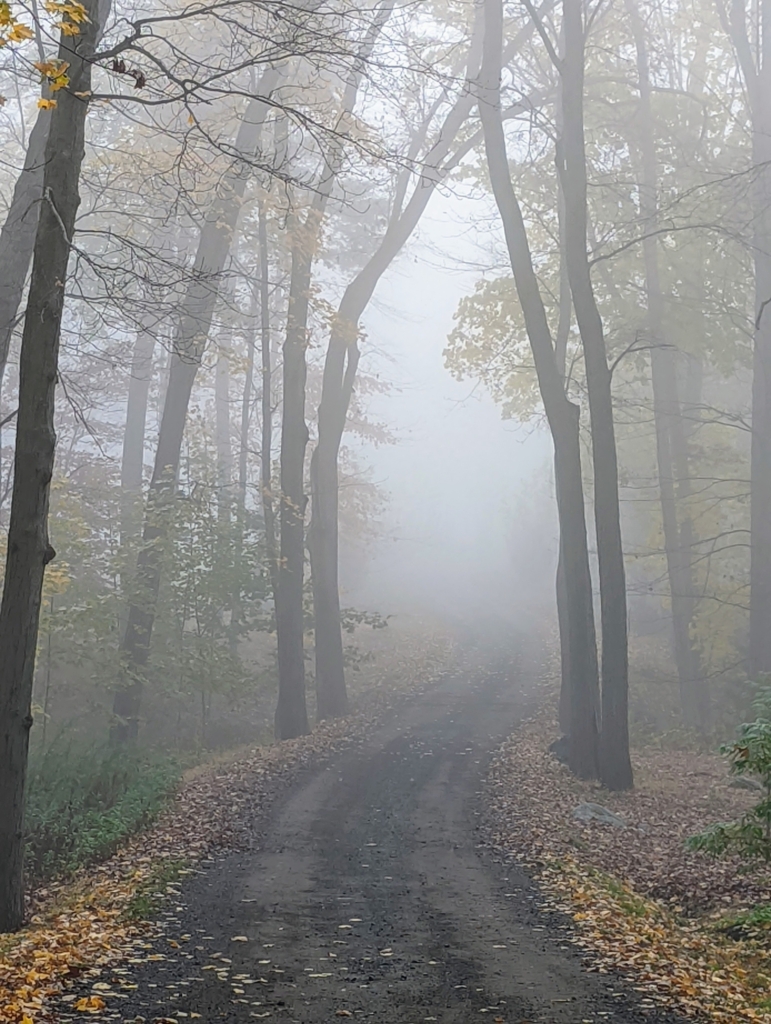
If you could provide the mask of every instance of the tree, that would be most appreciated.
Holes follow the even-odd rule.
[[[626,582],[620,521],[618,467],[611,383],[612,376],[607,357],[602,320],[595,298],[587,249],[587,183],[583,109],[585,45],[583,0],[563,0],[564,58],[557,58],[561,81],[563,134],[557,159],[565,205],[565,245],[567,273],[584,354],[591,423],[595,497],[594,505],[600,584],[602,635],[602,727],[600,741],[600,778],[609,789],[620,790],[632,787],[628,724],[628,660]]]
[[[752,134],[752,203],[754,282],[754,336],[752,402],[750,602],[749,670],[752,676],[771,671],[771,105],[771,1],[759,0],[754,13],[756,22],[752,31],[755,43],[750,43],[745,0],[733,0],[728,13],[719,5],[724,26],[733,44],[746,90]]]
[[[163,541],[166,535],[165,517],[173,498],[190,396],[204,354],[221,281],[247,182],[250,175],[249,164],[237,158],[222,182],[206,218],[200,237],[193,271],[174,338],[162,421],[144,519],[143,544],[138,556],[134,586],[135,594],[130,604],[125,632],[122,643],[123,663],[113,705],[115,720],[111,731],[114,742],[134,742],[138,734],[144,671],[149,657],[156,605],[161,581]],[[247,107],[236,138],[235,149],[247,160],[256,153],[269,107],[270,96],[279,79],[279,70],[268,67],[260,80],[258,94]]]
[[[56,63],[50,65],[58,86],[46,147],[41,206],[34,244],[32,275],[21,346],[18,424],[8,548],[0,614],[0,725],[2,732],[0,774],[0,931],[18,930],[23,921],[23,838],[24,800],[29,734],[32,723],[31,700],[44,570],[55,554],[48,540],[48,509],[56,439],[53,418],[64,293],[79,196],[79,176],[85,148],[85,124],[91,90],[91,67],[100,20],[96,0],[85,0],[83,5],[72,3],[66,22],[77,30],[77,35],[63,29]]]
[[[276,715],[276,735],[283,740],[308,732],[305,692],[303,587],[304,580],[306,495],[304,485],[304,471],[308,432],[305,415],[307,327],[312,268],[325,211],[342,164],[343,154],[341,140],[335,140],[325,158],[322,176],[304,220],[292,223],[291,268],[286,335],[283,350],[283,405],[280,468],[281,493],[280,514],[280,554],[277,585],[277,623],[279,674],[279,691]],[[353,115],[364,67],[393,8],[393,0],[385,0],[376,10],[362,41],[356,64],[348,79],[341,104],[340,120],[344,125]]]
[[[308,535],[313,584],[317,706],[319,719],[345,714],[348,706],[345,678],[338,575],[338,551],[339,453],[358,370],[360,321],[380,281],[412,235],[437,188],[481,141],[479,130],[458,141],[475,105],[473,84],[479,70],[483,22],[480,11],[474,25],[468,50],[466,76],[458,96],[434,128],[445,90],[429,108],[423,123],[414,130],[408,155],[409,163],[420,166],[408,199],[410,169],[400,169],[384,234],[367,261],[346,287],[334,318],[325,357],[321,399],[318,411],[318,439],[312,455],[310,473],[312,512]],[[519,51],[533,29],[527,24],[507,46],[502,59],[510,59]],[[513,117],[527,110],[533,98],[511,105],[502,116]]]
[[[479,79],[479,109],[483,127],[486,158],[494,196],[500,214],[515,283],[533,355],[539,387],[555,449],[555,469],[569,652],[571,725],[569,751],[570,768],[580,777],[595,778],[598,770],[598,680],[591,583],[586,528],[579,433],[579,410],[566,394],[532,258],[523,215],[510,178],[501,113],[500,86],[503,21],[501,0],[485,0],[485,29],[482,66]]]
[[[705,732],[708,725],[708,696],[699,653],[691,633],[695,609],[695,585],[691,565],[692,528],[687,512],[680,516],[677,499],[687,499],[690,494],[690,473],[685,425],[679,391],[677,353],[671,341],[664,335],[664,313],[658,251],[658,176],[651,101],[651,86],[645,31],[635,0],[626,0],[635,43],[639,98],[637,145],[639,149],[642,176],[639,188],[641,214],[645,230],[642,244],[645,269],[647,308],[651,350],[651,382],[653,394],[660,501],[671,602],[674,655],[678,674],[685,724]]]

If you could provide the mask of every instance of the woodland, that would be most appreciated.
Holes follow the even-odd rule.
[[[22,927],[28,882],[65,867],[46,860],[65,834],[105,824],[92,808],[105,788],[130,797],[116,835],[145,819],[168,793],[172,768],[157,753],[174,751],[182,761],[269,735],[288,741],[349,713],[351,681],[374,631],[390,631],[386,615],[344,605],[340,560],[354,573],[375,534],[384,497],[353,440],[390,444],[390,429],[371,408],[388,388],[367,363],[366,317],[381,281],[409,250],[433,197],[469,190],[490,220],[489,263],[471,294],[460,294],[443,358],[451,375],[484,386],[507,417],[550,435],[560,548],[554,586],[559,658],[559,753],[574,776],[620,794],[634,788],[630,739],[678,735],[709,750],[735,734],[771,668],[771,0],[209,0],[41,0],[0,0],[0,542],[3,559],[0,617],[0,933]]]

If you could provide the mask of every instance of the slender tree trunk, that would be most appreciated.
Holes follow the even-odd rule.
[[[753,364],[751,466],[751,545],[750,664],[753,677],[771,672],[771,0],[760,0],[760,48],[757,58],[756,83],[750,90],[753,122],[754,207],[755,315],[755,336]]]
[[[145,432],[149,390],[153,372],[153,357],[156,341],[155,332],[157,319],[147,314],[143,319],[135,340],[129,384],[121,463],[121,521],[120,540],[122,548],[130,547],[140,531],[142,515],[138,515],[142,492]]]
[[[359,358],[358,339],[360,320],[379,282],[416,228],[438,183],[451,168],[457,165],[476,139],[463,144],[451,155],[456,136],[474,108],[472,81],[478,70],[481,50],[483,19],[478,17],[469,49],[466,87],[445,118],[434,143],[423,162],[423,171],[407,203],[402,209],[408,182],[402,180],[399,184],[391,218],[383,238],[368,262],[347,287],[335,318],[326,355],[318,417],[318,442],[311,460],[312,515],[308,535],[313,585],[317,706],[319,719],[343,715],[348,709],[340,612],[338,565],[339,452],[355,381]],[[522,32],[507,48],[509,55],[517,50],[527,33]],[[426,136],[430,127],[427,123],[417,134],[422,138]]]
[[[6,220],[0,232],[0,385],[7,363],[12,335],[15,327],[34,246],[43,188],[44,158],[52,111],[41,109],[29,137],[24,166],[17,180]]]
[[[678,499],[685,500],[691,495],[686,435],[679,393],[676,349],[666,341],[664,326],[664,306],[659,272],[658,245],[654,234],[658,223],[658,178],[648,58],[644,27],[635,0],[626,0],[636,48],[640,101],[638,137],[642,169],[640,204],[646,236],[643,241],[649,330],[651,337],[651,364],[659,487],[672,613],[673,644],[680,689],[682,713],[686,724],[704,731],[707,727],[708,697],[698,651],[690,637],[695,608],[695,593],[691,562],[692,525],[687,509],[678,509]]]
[[[19,309],[33,253],[42,196],[46,145],[51,121],[51,110],[40,109],[29,138],[23,167],[16,182],[7,217],[0,232],[0,383],[1,387],[8,358],[13,331],[18,321]],[[95,45],[97,45],[110,12],[110,0],[101,0],[98,6],[99,30]]]
[[[114,695],[111,737],[115,743],[133,742],[137,739],[144,673],[148,662],[161,576],[168,515],[175,491],[183,436],[191,393],[205,349],[223,271],[225,267],[250,171],[244,164],[236,162],[219,189],[202,230],[193,271],[193,279],[186,294],[172,349],[170,370],[153,472],[146,507],[142,547],[138,555],[134,597],[130,604],[127,623],[121,646],[122,663],[119,683]],[[258,147],[268,106],[262,99],[253,99],[248,106],[236,139],[235,150],[248,156],[254,154]],[[279,70],[271,67],[262,75],[260,93],[268,97],[279,80]]]
[[[232,353],[232,342],[230,327],[221,330],[218,341],[219,345],[215,370],[215,427],[217,462],[217,483],[219,520],[225,528],[231,519],[232,503],[233,470],[230,411],[230,361]]]
[[[306,495],[304,489],[304,466],[308,437],[305,415],[305,396],[308,304],[312,268],[325,210],[341,165],[342,151],[338,140],[326,160],[324,175],[302,226],[295,234],[292,246],[292,261],[286,335],[283,351],[283,406],[280,466],[281,493],[280,540],[276,619],[278,639],[279,693],[275,721],[276,736],[281,739],[293,737],[308,731],[305,691],[303,581],[304,575]],[[347,82],[341,105],[341,121],[351,115],[355,107],[363,69],[385,24],[393,11],[393,0],[382,0],[364,38],[354,69]]]
[[[569,765],[580,777],[596,778],[598,749],[598,671],[584,502],[579,431],[579,408],[567,398],[560,372],[541,294],[534,268],[521,209],[511,183],[500,108],[502,0],[485,0],[486,26],[479,103],[490,180],[501,217],[514,278],[535,363],[540,391],[555,446],[555,472],[565,587],[571,681]]]
[[[260,486],[265,530],[266,550],[274,607],[277,610],[278,576],[278,557],[276,531],[276,519],[272,485],[273,407],[273,385],[272,344],[270,322],[270,271],[266,213],[264,203],[260,203],[259,210],[258,234],[260,276],[259,282],[261,361],[261,425]]]
[[[307,500],[304,489],[305,454],[309,435],[305,418],[305,396],[308,304],[314,251],[323,210],[314,203],[304,223],[295,227],[285,343],[283,347],[283,405],[280,460],[280,559],[278,568],[276,618],[278,646],[279,690],[275,721],[276,736],[280,740],[295,737],[309,732],[305,691],[304,643],[304,522]]]
[[[36,647],[45,565],[54,557],[47,531],[50,485],[53,471],[56,439],[53,422],[64,289],[79,197],[79,179],[85,144],[85,126],[91,77],[90,59],[94,52],[99,20],[95,1],[83,0],[90,19],[81,26],[81,35],[61,38],[58,58],[68,62],[70,86],[57,92],[57,106],[52,115],[45,152],[42,196],[34,245],[32,275],[21,346],[19,400],[14,481],[5,575],[0,613],[0,932],[19,929],[23,920],[23,816]]]
[[[602,634],[602,727],[600,739],[600,779],[609,789],[620,790],[633,786],[628,730],[628,658],[626,585],[621,534],[617,458],[610,372],[607,359],[602,322],[593,292],[587,248],[586,164],[583,113],[584,61],[584,30],[581,0],[563,0],[564,57],[561,63],[563,116],[563,134],[558,162],[565,199],[566,258],[572,297],[584,353],[591,423],[595,492],[595,517],[600,583]]]

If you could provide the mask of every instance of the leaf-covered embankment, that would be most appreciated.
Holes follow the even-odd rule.
[[[575,778],[547,749],[556,736],[554,705],[548,699],[538,714],[524,724],[501,748],[488,774],[487,839],[500,855],[518,860],[534,870],[544,897],[543,909],[566,912],[575,922],[571,940],[590,952],[589,968],[603,972],[616,969],[627,975],[651,1007],[664,1002],[686,1014],[729,1024],[739,1021],[771,1022],[771,945],[768,931],[759,924],[757,905],[768,898],[768,872],[742,870],[735,860],[711,860],[685,849],[685,839],[714,821],[738,817],[753,801],[752,794],[731,787],[724,761],[717,755],[667,751],[651,748],[634,751],[635,790],[613,794]],[[582,801],[600,804],[626,820],[627,828],[576,820],[572,813]]]

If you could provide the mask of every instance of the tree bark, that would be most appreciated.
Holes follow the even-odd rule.
[[[155,332],[157,325],[157,319],[147,314],[142,317],[142,323],[136,337],[132,358],[123,441],[121,467],[121,524],[120,541],[123,549],[131,547],[141,528],[141,515],[138,515],[142,491],[146,421],[149,389],[152,378],[153,358],[156,341]]]
[[[233,468],[230,411],[230,361],[232,353],[231,327],[221,329],[218,341],[218,351],[215,369],[215,434],[216,438],[218,512],[221,525],[226,526],[229,522],[232,509]]]
[[[338,566],[338,457],[359,362],[358,336],[360,320],[381,278],[410,238],[438,185],[477,141],[476,135],[451,152],[457,135],[473,109],[475,99],[471,83],[478,70],[481,50],[483,19],[478,16],[469,48],[466,87],[448,112],[422,164],[423,170],[405,207],[407,182],[402,179],[397,190],[390,220],[382,240],[367,263],[346,288],[333,325],[326,356],[318,416],[318,441],[311,460],[312,514],[308,534],[313,586],[317,706],[319,720],[345,714],[348,709],[340,612]],[[506,56],[514,54],[530,31],[529,27],[506,47]],[[427,122],[416,134],[423,140],[431,125]]]
[[[479,102],[490,181],[501,218],[514,278],[535,363],[539,387],[554,444],[556,484],[565,587],[570,671],[570,729],[569,762],[572,771],[581,777],[595,778],[598,770],[598,674],[582,476],[579,431],[579,409],[566,395],[532,258],[521,208],[511,183],[500,106],[502,0],[485,0],[485,36]]]
[[[707,731],[709,715],[709,698],[699,653],[690,636],[696,602],[691,560],[692,525],[687,509],[678,509],[678,499],[685,500],[690,496],[690,475],[686,434],[679,393],[677,353],[665,336],[663,295],[660,280],[656,231],[658,220],[658,176],[648,57],[644,27],[635,0],[626,0],[635,42],[640,100],[638,141],[642,170],[642,181],[639,189],[641,213],[645,231],[643,242],[649,331],[651,338],[651,369],[660,499],[671,604],[674,655],[678,675],[683,719],[688,726]]]
[[[274,606],[277,610],[278,574],[278,560],[275,507],[272,486],[273,404],[273,383],[272,346],[270,320],[270,271],[266,213],[264,203],[260,203],[258,215],[259,274],[261,385],[261,428],[260,485],[265,531],[266,552]]]
[[[586,166],[583,109],[585,42],[581,0],[563,0],[563,25],[565,50],[560,69],[562,77],[563,131],[558,162],[565,199],[565,234],[568,277],[584,353],[590,414],[595,490],[595,520],[599,567],[602,633],[602,727],[600,737],[600,780],[611,790],[629,789],[633,783],[628,734],[628,661],[626,588],[620,520],[617,456],[611,386],[602,322],[594,296],[587,249],[587,225]]]
[[[19,398],[14,481],[3,592],[0,607],[0,932],[19,929],[23,921],[23,817],[29,734],[32,723],[31,702],[44,570],[55,554],[48,541],[47,523],[56,438],[53,421],[64,291],[79,196],[79,180],[85,145],[85,126],[91,77],[91,58],[95,49],[99,18],[94,0],[83,0],[89,17],[77,37],[61,37],[58,58],[69,63],[69,87],[58,92],[46,143],[40,208],[34,244],[32,275],[21,346]]]
[[[282,416],[280,462],[280,557],[278,567],[276,617],[278,649],[279,688],[274,731],[278,739],[292,738],[309,732],[305,690],[304,639],[304,522],[307,500],[304,489],[305,454],[309,435],[305,418],[305,397],[308,305],[314,251],[326,199],[317,196],[302,225],[296,225],[293,245],[286,335],[283,347]]]
[[[12,335],[15,327],[34,246],[43,190],[44,160],[52,111],[40,109],[30,134],[23,168],[16,182],[7,217],[0,232],[0,386],[2,382],[9,354]]]
[[[18,321],[18,314],[33,253],[43,189],[45,155],[52,110],[40,109],[29,137],[23,168],[17,179],[7,216],[0,233],[0,384],[1,388],[9,354],[12,335]],[[101,0],[98,6],[99,29],[94,46],[99,42],[110,11],[110,0]]]
[[[193,270],[193,279],[187,291],[174,339],[169,376],[153,472],[146,506],[142,546],[138,555],[134,597],[130,604],[127,623],[121,646],[122,661],[119,682],[114,695],[111,737],[114,743],[134,742],[138,735],[143,679],[149,657],[152,633],[161,578],[168,514],[175,491],[182,443],[191,393],[204,353],[219,289],[250,171],[248,167],[236,162],[219,189],[202,230]],[[250,101],[238,132],[235,145],[238,152],[249,156],[257,152],[268,105],[261,97]],[[262,76],[259,87],[260,95],[269,96],[279,80],[279,69],[269,68]]]
[[[305,419],[305,398],[308,302],[313,262],[325,211],[339,170],[342,154],[338,140],[325,162],[324,174],[304,222],[297,225],[292,243],[292,258],[286,336],[283,351],[283,405],[280,464],[281,499],[280,508],[280,549],[276,617],[278,640],[279,691],[275,722],[276,737],[282,740],[308,732],[308,724],[305,694],[303,585],[304,579],[306,493],[304,489],[304,463],[309,434]],[[384,0],[375,12],[343,95],[341,106],[341,121],[354,111],[364,65],[393,9],[393,0]]]
[[[731,31],[748,94],[752,119],[753,196],[755,304],[755,329],[753,361],[751,468],[750,668],[753,678],[771,672],[771,100],[771,0],[760,0],[758,5],[759,33],[757,53],[753,55],[747,34],[743,2],[733,0]]]

